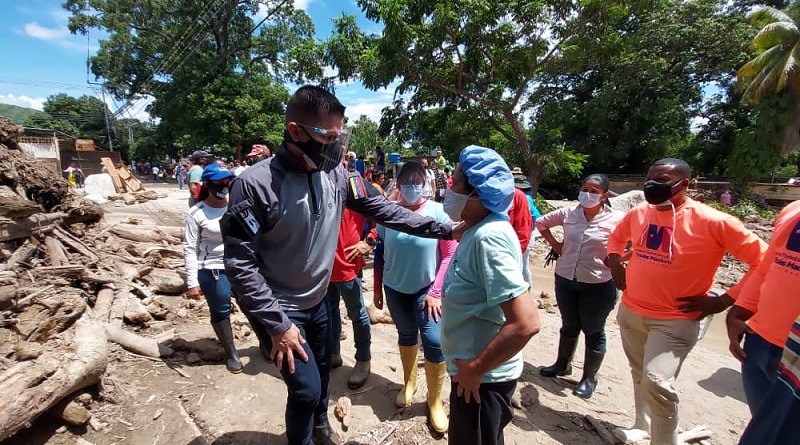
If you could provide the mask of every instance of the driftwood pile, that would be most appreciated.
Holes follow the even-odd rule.
[[[103,208],[72,195],[65,180],[20,151],[7,148],[9,144],[0,137],[0,339],[0,442],[27,426],[40,415],[48,411],[74,425],[90,422],[90,413],[82,406],[87,395],[76,392],[100,382],[109,359],[109,341],[135,354],[156,358],[172,356],[174,330],[166,329],[169,320],[185,317],[186,308],[175,308],[166,302],[170,295],[181,295],[185,290],[180,228],[159,228],[123,223],[106,227],[100,224]],[[141,335],[149,324],[149,332],[164,330],[161,336]]]

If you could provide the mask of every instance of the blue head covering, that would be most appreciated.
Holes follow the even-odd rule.
[[[508,220],[508,211],[511,207],[514,195],[514,181],[511,171],[502,157],[492,149],[475,145],[470,145],[462,150],[459,157],[461,167],[470,185],[476,189],[478,197],[484,207],[491,212],[503,216]]]

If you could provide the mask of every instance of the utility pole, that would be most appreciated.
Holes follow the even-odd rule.
[[[114,151],[113,147],[113,143],[111,135],[110,120],[108,110],[108,106],[106,102],[105,88],[104,84],[100,84],[103,100],[104,111],[106,128],[107,132],[107,136],[109,144],[109,149],[112,153]]]

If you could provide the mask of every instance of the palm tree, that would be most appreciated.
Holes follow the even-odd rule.
[[[753,39],[751,46],[757,55],[738,70],[737,75],[740,87],[743,91],[743,99],[756,104],[764,97],[775,94],[790,94],[794,107],[792,120],[785,129],[780,150],[784,155],[796,148],[800,142],[800,27],[794,18],[800,11],[800,2],[794,2],[784,11],[771,7],[765,7],[752,12],[749,17],[750,22],[762,27]]]

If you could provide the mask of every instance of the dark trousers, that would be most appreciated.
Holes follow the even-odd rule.
[[[783,348],[772,344],[756,333],[746,334],[743,349],[747,356],[742,365],[742,379],[745,396],[752,415],[754,415],[766,397],[767,393],[776,381],[778,376],[778,369],[783,353]]]
[[[288,370],[288,365],[284,362],[281,374],[288,390],[287,405],[285,416],[287,438],[290,445],[312,445],[312,427],[328,423],[327,415],[331,366],[332,340],[330,330],[330,308],[327,298],[311,309],[300,311],[285,311],[287,317],[297,326],[306,342],[303,347],[309,359],[305,364],[295,356],[295,370],[292,375]]]
[[[504,445],[503,429],[513,419],[513,409],[511,401],[516,385],[516,380],[507,382],[493,383],[482,383],[479,388],[481,403],[476,403],[473,399],[467,404],[464,398],[457,395],[457,383],[453,382],[451,386],[450,401],[450,427],[448,433],[448,444],[457,445]]]
[[[606,337],[604,328],[607,317],[616,304],[617,296],[616,288],[612,280],[602,283],[585,283],[567,279],[555,274],[555,293],[562,320],[562,325],[560,332],[562,336],[574,338],[578,337],[581,331],[585,334],[586,349],[602,353],[606,352]]]

